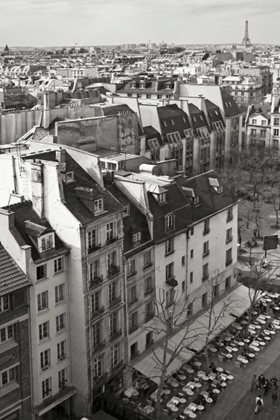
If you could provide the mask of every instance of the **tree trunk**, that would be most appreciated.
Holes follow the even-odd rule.
[[[276,216],[276,228],[278,228],[279,221],[279,217],[278,212],[280,210],[275,210]]]
[[[164,366],[161,368],[163,369],[162,372],[159,385],[157,392],[157,395],[155,409],[155,420],[160,420],[162,417],[162,411],[161,398],[163,387],[163,386],[165,379],[166,371],[166,367]],[[165,358],[166,360],[166,356],[165,354]]]
[[[208,345],[208,337],[206,338],[205,349],[205,357],[207,368],[209,368],[209,360]]]

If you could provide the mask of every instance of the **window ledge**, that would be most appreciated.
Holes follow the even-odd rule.
[[[174,253],[176,251],[174,249],[170,251],[166,253],[165,252],[165,257],[166,257]]]
[[[7,351],[12,349],[13,348],[18,346],[18,344],[15,340],[11,340],[5,343],[1,344],[0,349],[0,354],[1,354]]]
[[[40,340],[39,338],[39,342],[38,345],[42,345],[47,342],[52,340],[51,339],[50,337],[46,337]]]
[[[9,393],[10,393],[15,390],[19,388],[21,386],[16,382],[14,382],[5,386],[1,389],[0,390],[0,398],[1,398]]]
[[[50,312],[50,308],[47,308],[43,309],[37,312],[38,317],[39,316],[47,313]]]
[[[54,307],[57,307],[63,305],[61,304],[66,304],[66,303],[65,299],[60,301],[56,303],[55,303]]]
[[[53,273],[53,276],[56,276],[65,272],[65,270],[63,269],[59,271]]]
[[[231,238],[226,239],[226,244],[232,242],[233,238],[234,237],[229,237]]]
[[[207,257],[210,253],[210,250],[206,251],[208,252],[203,253],[202,257],[203,255],[203,258]]]

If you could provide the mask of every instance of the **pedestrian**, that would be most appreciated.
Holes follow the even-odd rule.
[[[277,391],[273,390],[272,395],[272,401],[273,407],[276,407],[276,403],[278,398]]]
[[[265,378],[263,374],[261,374],[260,376],[259,374],[258,381],[258,389],[260,390],[265,383]]]
[[[253,389],[255,388],[253,387],[258,388],[258,380],[256,376],[257,375],[253,375],[251,382],[251,391],[255,390]]]
[[[256,396],[255,403],[255,414],[262,410],[262,408],[264,404],[263,400],[260,395],[257,398]]]
[[[264,396],[267,395],[270,385],[269,380],[266,380],[264,386],[263,384],[264,392]]]

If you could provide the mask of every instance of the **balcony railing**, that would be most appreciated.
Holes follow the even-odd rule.
[[[130,334],[136,331],[139,327],[138,323],[134,325],[129,328],[129,334]]]
[[[110,278],[116,276],[118,273],[119,275],[120,269],[118,266],[113,265],[111,265],[107,272],[107,277]]]
[[[111,308],[115,306],[119,303],[121,302],[121,296],[119,296],[115,298],[110,302],[109,303],[109,307]]]
[[[102,275],[98,276],[97,275],[90,281],[89,286],[90,290],[91,289],[97,286],[103,282],[103,277]]]
[[[178,283],[175,277],[175,276],[172,276],[166,279],[166,283],[171,287],[175,287],[179,284]]]
[[[102,307],[101,307],[95,311],[91,313],[91,319],[93,319],[97,317],[103,313],[104,313],[105,308],[104,307],[103,305]]]
[[[130,306],[136,303],[137,301],[138,303],[138,297],[135,297],[128,302],[128,306]]]
[[[100,341],[94,345],[93,346],[93,353],[94,353],[104,348],[106,344],[106,340],[104,339],[105,340]]]
[[[121,336],[122,332],[122,330],[120,329],[116,331],[115,331],[111,334],[110,335],[110,341],[112,341]]]
[[[227,266],[231,264],[232,264],[232,258],[228,258],[230,259],[226,259],[226,261],[225,265]]]
[[[117,241],[118,240],[118,236],[115,236],[106,240],[106,245],[112,244],[113,243]]]
[[[111,367],[111,372],[114,372],[121,368],[123,364],[123,360],[122,360],[118,362],[115,366]]]
[[[97,245],[94,245],[90,247],[88,247],[88,254],[90,254],[101,248],[101,244]]]

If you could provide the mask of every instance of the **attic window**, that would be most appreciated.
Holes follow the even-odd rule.
[[[54,248],[54,234],[52,233],[53,234],[44,235],[40,240],[40,252],[44,252],[46,251]]]
[[[196,122],[196,117],[193,117],[193,121]]]
[[[130,205],[128,205],[124,207],[124,216],[126,216],[130,215]]]
[[[199,196],[195,196],[194,198],[193,196],[193,204],[195,205],[199,205],[200,204],[200,200]]]
[[[137,232],[136,234],[133,234],[133,246],[135,247],[140,245],[141,241],[141,232]]]
[[[159,201],[158,199],[159,203],[166,203],[166,193],[161,193],[157,196],[159,196]]]
[[[174,126],[175,124],[174,120],[172,118],[171,120],[171,125]]]
[[[210,187],[211,185],[218,194],[223,194],[224,190],[223,191],[223,186],[221,185],[220,184],[218,179],[214,178],[209,178],[209,181]]]
[[[170,133],[166,135],[168,142],[172,144],[172,143],[178,145],[176,144],[181,144],[181,137],[179,132],[173,132],[175,133]]]
[[[182,120],[185,124],[187,122],[185,117],[182,117]]]
[[[188,138],[193,137],[194,133],[193,135],[193,130],[191,129],[185,129],[184,131],[183,129],[186,138]]]
[[[163,122],[164,127],[167,127],[167,123],[168,122],[164,121]]]
[[[200,116],[200,120],[203,121],[203,118],[201,114]]]
[[[230,108],[232,105],[230,102],[229,104]]]
[[[72,170],[71,172],[67,172],[66,174],[65,181],[66,183],[70,183],[75,181],[74,177],[74,173]]]
[[[218,111],[215,111],[215,113],[218,117],[219,114]]]
[[[101,198],[102,199],[95,200],[94,203],[94,214],[98,214],[102,212],[103,212],[104,207],[103,206],[103,199]]]

